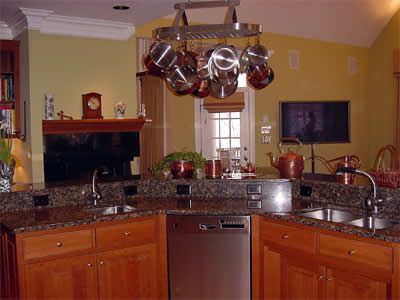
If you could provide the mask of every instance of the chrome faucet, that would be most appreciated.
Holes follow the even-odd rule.
[[[97,205],[97,201],[102,199],[102,195],[100,190],[96,182],[98,173],[98,168],[94,169],[92,176],[92,181],[91,179],[92,184],[92,188],[91,193],[89,196],[90,199],[93,200],[93,205],[95,206]]]
[[[372,187],[373,199],[371,200],[369,196],[365,199],[364,204],[364,205],[367,210],[369,214],[374,213],[378,213],[380,208],[381,208],[383,201],[382,199],[377,199],[377,192],[376,183],[372,176],[366,172],[352,168],[348,167],[344,167],[346,168],[341,168],[337,169],[336,174],[337,175],[342,175],[345,173],[352,173],[359,174],[365,176],[370,180]]]

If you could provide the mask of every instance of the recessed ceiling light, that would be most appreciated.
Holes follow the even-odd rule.
[[[130,7],[125,5],[115,5],[114,4],[113,9],[118,10],[126,10],[130,9]]]

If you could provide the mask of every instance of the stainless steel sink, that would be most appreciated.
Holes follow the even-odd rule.
[[[102,215],[107,215],[121,213],[130,212],[135,210],[138,209],[134,207],[129,205],[119,205],[117,206],[103,207],[99,207],[87,209],[85,211]]]
[[[316,219],[325,221],[338,222],[343,222],[352,220],[360,218],[361,216],[357,214],[350,212],[342,210],[330,208],[323,208],[321,209],[315,210],[299,214],[299,216]]]
[[[347,222],[345,223],[351,225],[365,228],[370,229],[383,229],[392,227],[393,225],[397,224],[397,223],[390,220],[389,219],[379,218],[372,216],[367,216]]]

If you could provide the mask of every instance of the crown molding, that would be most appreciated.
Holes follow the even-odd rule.
[[[55,14],[54,11],[48,10],[24,8],[20,8],[20,13],[16,14],[9,22],[7,30],[4,30],[4,36],[10,36],[14,38],[19,34],[26,29],[33,30],[39,30],[41,34],[52,34],[104,39],[117,40],[128,40],[135,32],[134,24],[93,19],[64,16]],[[0,37],[3,36],[3,31],[0,22]]]
[[[8,24],[4,22],[0,22],[0,39],[8,40],[12,39],[11,29],[9,28]]]

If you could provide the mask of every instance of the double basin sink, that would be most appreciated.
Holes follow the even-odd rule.
[[[371,216],[363,216],[358,214],[343,210],[334,208],[322,208],[314,210],[305,212],[298,214],[300,216],[315,219],[326,221],[341,223],[347,224],[368,229],[381,229],[390,228],[397,223],[388,219]]]

